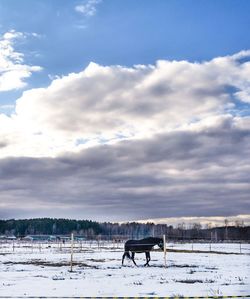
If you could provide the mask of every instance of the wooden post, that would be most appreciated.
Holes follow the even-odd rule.
[[[163,243],[164,247],[164,266],[167,267],[166,260],[166,236],[164,233],[163,237],[163,241],[164,245]]]
[[[71,255],[70,268],[70,272],[73,272],[73,254],[74,240],[74,235],[72,232],[71,237]]]
[[[240,244],[240,253],[242,253],[241,246],[241,241]]]
[[[212,245],[213,235],[211,230],[210,237],[210,253],[212,249]]]

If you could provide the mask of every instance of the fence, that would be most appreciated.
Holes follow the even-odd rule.
[[[110,298],[115,299],[140,299],[138,298],[149,299],[153,297],[136,297],[138,296],[132,297],[89,297],[79,296],[75,297],[69,296],[71,297],[61,296],[48,296],[50,297],[44,296],[0,296],[0,298],[9,299],[14,299],[12,298],[21,299],[70,299],[100,299],[106,299]],[[166,296],[162,297],[155,296],[152,298],[156,299],[160,298],[165,299],[217,299],[234,298],[249,299],[250,295],[240,295],[236,296],[232,295],[233,296],[189,296],[177,297],[179,296],[170,297]]]
[[[250,254],[250,244],[246,243],[224,243],[220,242],[214,243],[215,242],[202,243],[194,242],[172,241],[166,240],[167,250],[177,250],[181,251],[184,250],[196,252],[198,251],[215,252],[227,253],[244,254]],[[6,241],[0,240],[0,253],[22,252],[37,253],[41,253],[45,250],[55,251],[62,252],[66,252],[71,250],[71,240],[65,241],[30,241],[14,240],[16,241],[4,240]],[[113,240],[108,241],[98,240],[74,240],[74,251],[95,250],[103,250],[107,249],[118,250],[123,250],[125,241]]]

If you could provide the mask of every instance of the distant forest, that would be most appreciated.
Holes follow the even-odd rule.
[[[215,241],[236,240],[234,241],[241,240],[250,241],[250,226],[239,225],[237,223],[233,226],[228,226],[226,221],[224,227],[209,227],[203,228],[199,223],[195,223],[187,228],[183,222],[175,228],[173,226],[165,224],[141,223],[134,222],[128,223],[99,223],[94,221],[84,220],[55,219],[49,218],[37,218],[39,219],[7,220],[0,220],[0,235],[13,235],[17,237],[23,237],[29,235],[70,235],[72,232],[76,235],[85,237],[89,239],[95,239],[97,238],[110,240],[111,239],[124,239],[133,238],[137,239],[149,236],[161,236],[165,234],[167,239],[172,240],[210,240]]]

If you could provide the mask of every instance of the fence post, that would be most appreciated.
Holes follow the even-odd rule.
[[[165,269],[167,267],[166,262],[166,236],[164,233],[163,237],[163,241],[164,245],[163,243],[164,247],[164,263]]]
[[[71,255],[70,268],[70,272],[73,272],[73,254],[74,240],[74,235],[72,232],[71,237]]]
[[[240,253],[242,253],[241,246],[241,241],[240,244]]]

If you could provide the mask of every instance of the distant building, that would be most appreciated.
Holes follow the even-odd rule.
[[[50,235],[28,235],[24,237],[23,240],[32,241],[54,241],[58,238],[56,236]]]
[[[1,235],[0,238],[0,240],[16,240],[16,237],[12,235],[13,236],[9,236]]]
[[[0,240],[16,240],[16,237],[13,235],[5,236],[7,235],[1,235],[0,238]]]

